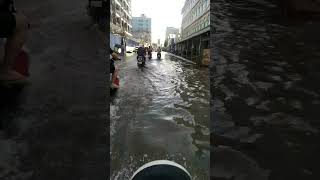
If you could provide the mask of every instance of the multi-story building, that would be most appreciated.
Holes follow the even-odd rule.
[[[133,17],[132,20],[132,33],[134,38],[138,40],[141,44],[146,44],[151,45],[151,18],[149,18],[144,14],[143,14],[139,17]]]
[[[167,50],[167,51],[174,52],[175,44],[180,36],[180,33],[178,28],[171,27],[167,27],[166,29],[165,38],[165,45],[164,45]]]
[[[167,40],[167,42],[170,42],[170,39],[174,39],[174,41],[175,43],[180,35],[179,29],[177,28],[171,27],[167,27],[166,29],[165,40]]]
[[[182,40],[188,39],[197,35],[201,34],[205,32],[210,31],[210,1],[208,0],[186,0],[183,8],[182,9],[182,21],[181,30]]]
[[[184,57],[189,59],[200,63],[208,60],[203,59],[208,59],[206,54],[209,50],[210,32],[210,0],[186,0],[181,12],[182,16],[181,32],[181,36],[175,50],[176,50],[178,54]]]
[[[111,13],[110,22],[110,29],[113,34],[119,34],[127,36],[132,36],[131,31],[132,33],[132,27],[131,20],[132,22],[131,7],[131,0],[111,0],[110,9],[110,15]]]
[[[161,47],[160,39],[158,39],[157,42],[157,46],[160,47]]]
[[[110,48],[121,47],[125,52],[128,47],[133,47],[137,45],[137,40],[133,38],[132,33],[132,21],[131,0],[111,0],[110,3]]]
[[[171,27],[167,27],[166,30],[165,38],[167,39],[171,37],[169,36],[172,35],[178,36],[179,34],[179,29],[177,28]]]

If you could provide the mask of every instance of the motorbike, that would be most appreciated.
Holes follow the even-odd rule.
[[[169,180],[190,180],[192,179],[190,174],[185,168],[178,164],[174,162],[166,160],[157,160],[148,163],[139,168],[133,175],[130,179],[131,180],[158,180],[162,179]]]
[[[145,57],[140,55],[138,55],[137,58],[137,65],[140,66],[144,66],[145,64]]]
[[[161,52],[157,52],[157,57],[160,61],[161,57]]]
[[[152,59],[152,52],[149,52],[149,60]]]

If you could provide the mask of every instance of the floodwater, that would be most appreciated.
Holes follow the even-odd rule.
[[[118,64],[120,68],[120,88],[114,96],[110,106],[110,114],[111,118],[110,129],[110,140],[111,174],[110,178],[113,180],[125,180],[130,178],[134,171],[144,164],[154,160],[165,159],[174,161],[185,167],[196,180],[204,180],[209,179],[210,139],[209,118],[210,110],[209,97],[210,93],[209,88],[209,73],[208,68],[203,68],[189,62],[178,60],[162,51],[162,60],[156,60],[156,53],[153,53],[153,59],[147,61],[145,67],[137,67],[136,54],[128,54],[127,58]]]
[[[320,38],[318,34],[320,27],[319,20],[307,18],[302,19],[282,16],[280,6],[276,1],[253,0],[242,0],[238,1],[226,0],[215,0],[211,5],[211,23],[214,34],[211,43],[213,47],[213,56],[214,60],[211,65],[211,90],[212,94],[211,129],[212,144],[214,147],[211,164],[212,179],[258,180],[263,179],[277,180],[284,179],[296,180],[305,179],[320,179],[318,164],[320,159],[319,130],[320,88],[319,84],[320,76],[319,72]]]

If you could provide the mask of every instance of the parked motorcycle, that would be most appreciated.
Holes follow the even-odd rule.
[[[110,74],[110,82],[111,82],[110,86],[110,90],[113,91],[119,89],[120,85],[119,70],[118,66],[116,66],[113,76],[111,72]],[[114,75],[114,79],[113,77]]]
[[[30,58],[28,52],[24,46],[20,51],[20,52],[16,58],[15,62],[13,64],[13,69],[19,73],[27,77],[29,77],[30,73],[29,72],[30,62]],[[14,92],[14,89],[20,92],[24,86],[28,84],[27,80],[26,82],[23,83],[19,82],[0,82],[0,86],[2,90],[8,90],[12,92]],[[0,48],[3,49],[4,49],[3,44],[4,46],[4,41],[0,42]],[[3,57],[3,53],[0,53],[0,56]]]
[[[110,89],[111,93],[115,92],[118,88],[119,90],[120,84],[119,69],[119,67],[115,64],[115,69],[113,75],[110,71]],[[110,61],[112,61],[113,63],[116,63],[114,62],[122,59],[118,58],[117,58],[113,56],[112,55]],[[120,52],[120,51],[121,50],[117,51]]]

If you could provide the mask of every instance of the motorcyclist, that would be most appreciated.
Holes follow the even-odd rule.
[[[1,26],[0,31],[0,38],[6,38],[6,42],[4,47],[5,51],[3,61],[0,61],[0,81],[13,81],[18,82],[25,83],[27,77],[19,73],[12,68],[13,64],[17,56],[21,50],[26,41],[28,29],[29,29],[29,24],[27,19],[24,15],[17,13],[15,9],[13,0],[0,0],[0,22]]]
[[[149,46],[148,51],[148,55],[151,56],[152,56],[152,46]]]
[[[143,45],[139,47],[137,51],[137,60],[139,56],[142,56],[145,60],[146,50],[144,46],[144,45]]]
[[[157,56],[160,60],[161,56],[161,48],[159,46],[157,49]]]

